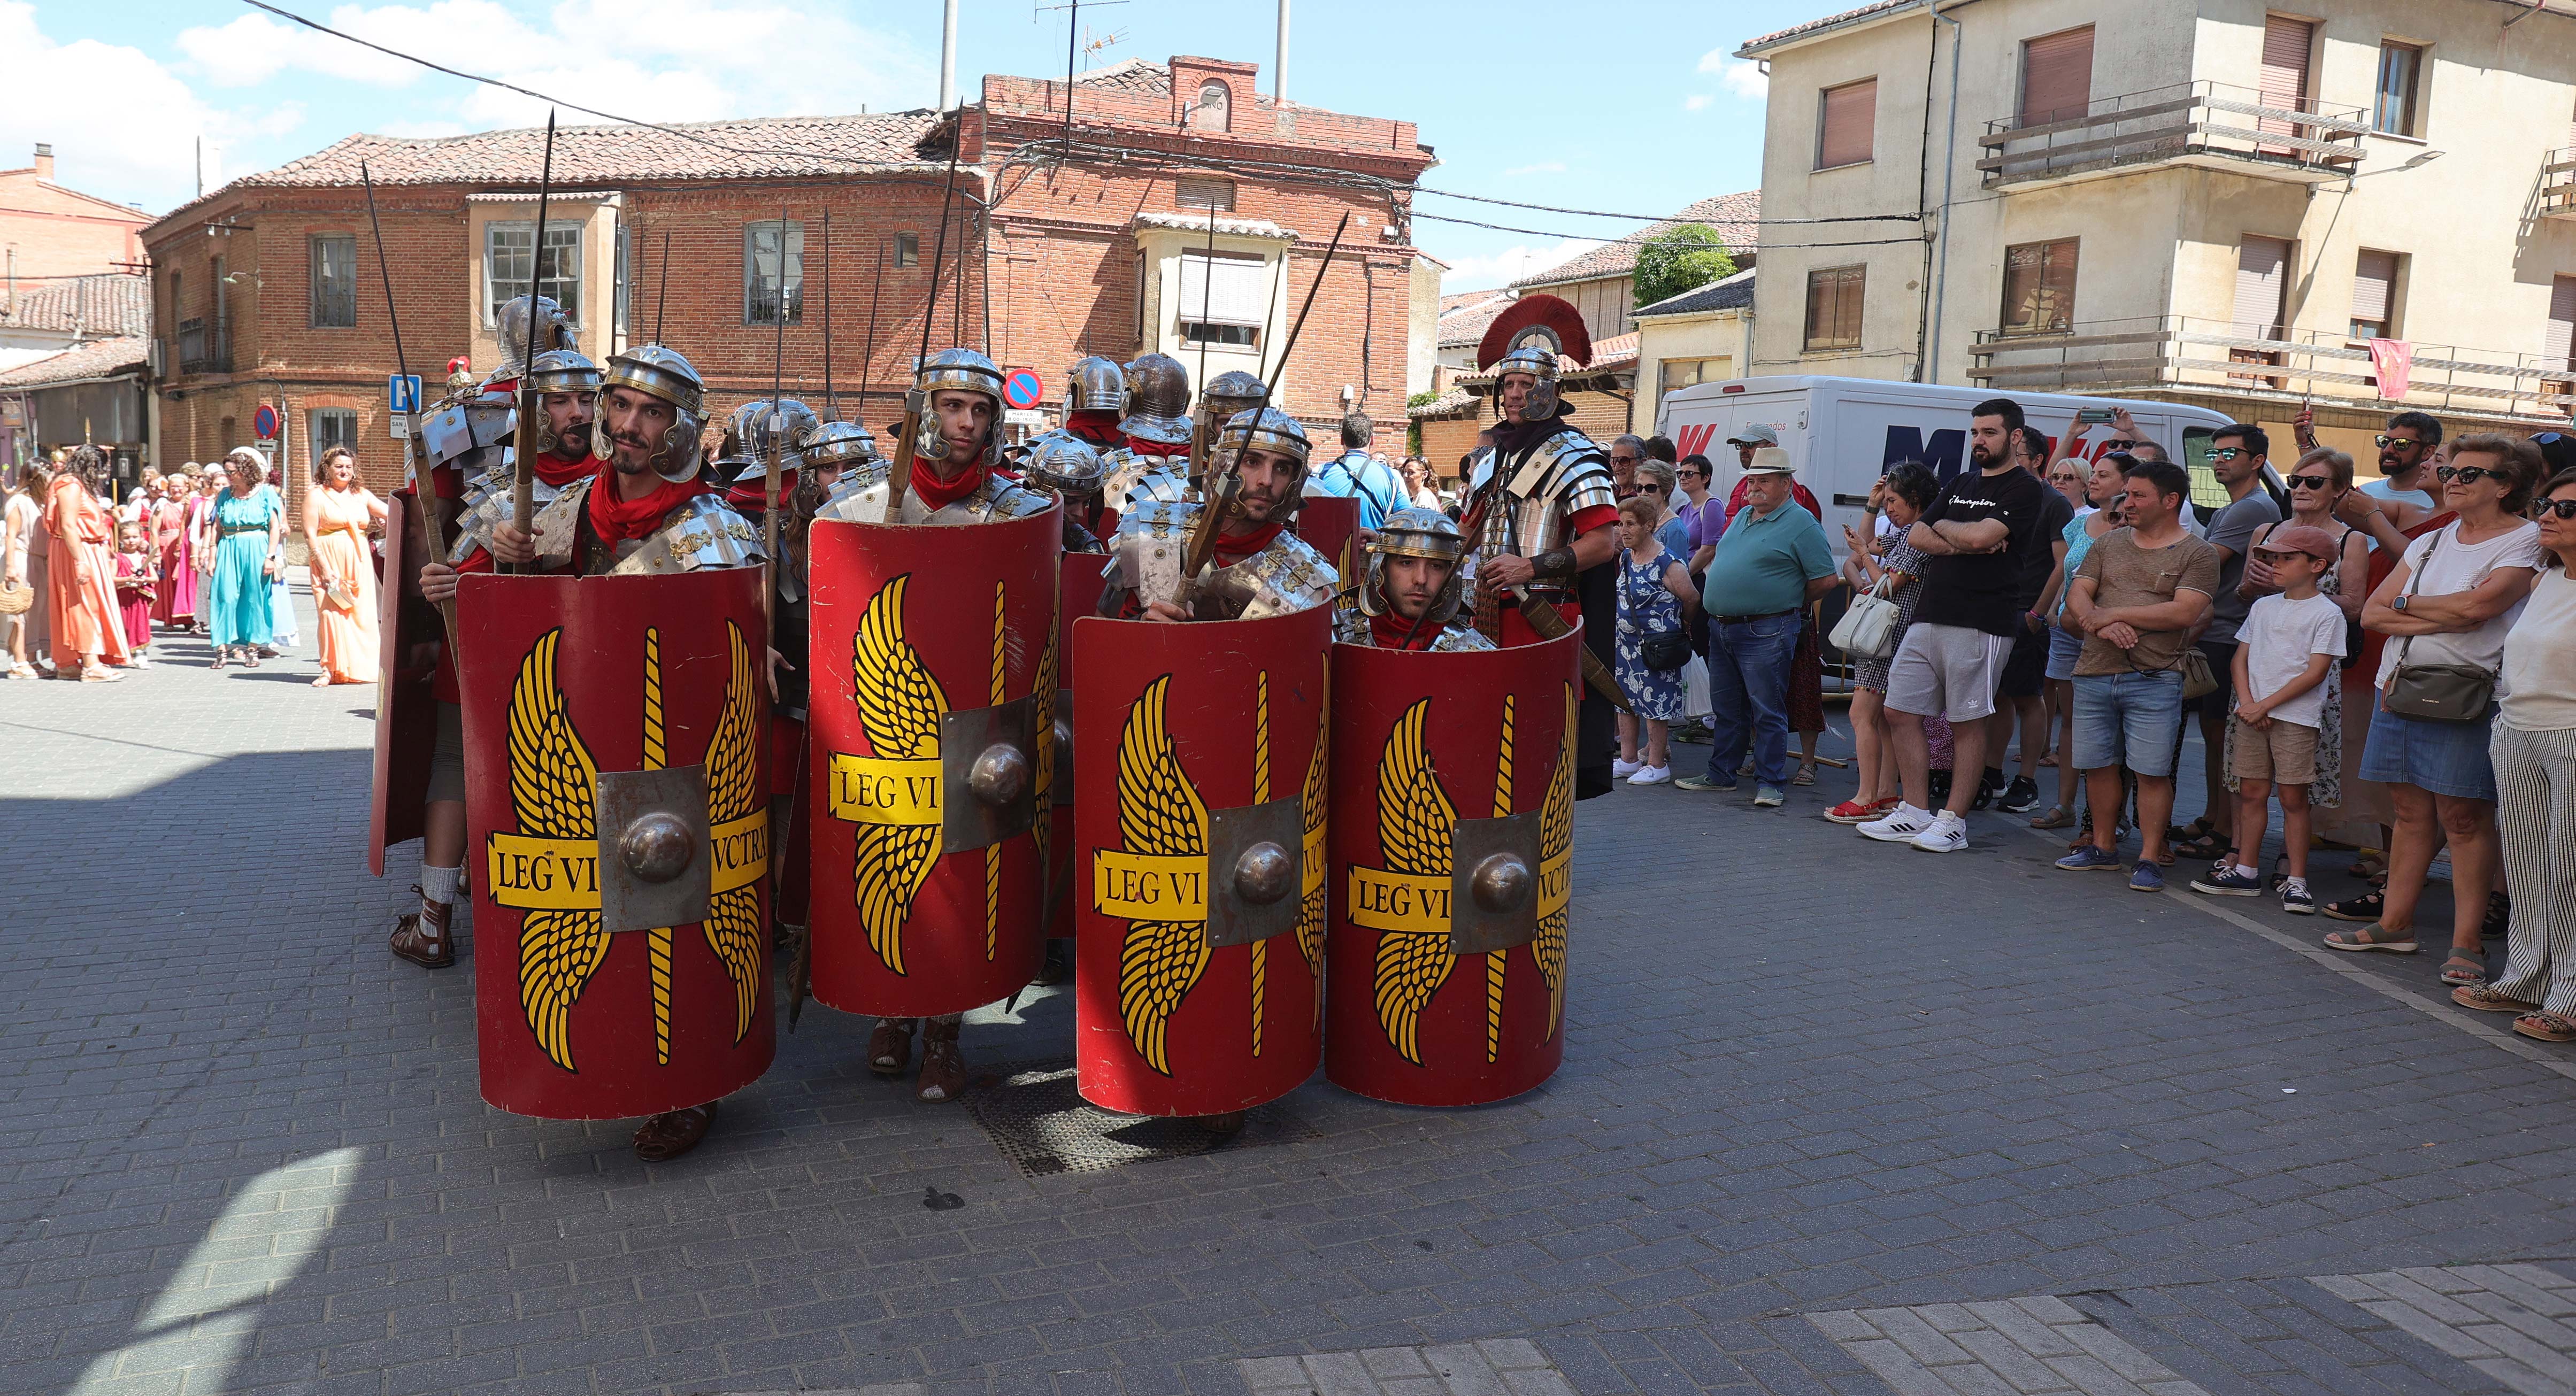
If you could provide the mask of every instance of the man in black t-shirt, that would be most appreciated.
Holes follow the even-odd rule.
[[[1986,765],[1970,808],[1983,808],[1990,798],[1998,810],[2024,814],[2037,805],[2036,765],[2047,744],[2044,693],[2049,642],[2047,621],[2039,612],[2039,602],[2064,552],[2064,529],[2073,517],[2073,507],[2059,490],[2045,487],[2049,458],[2047,437],[2026,424],[2008,435],[2015,464],[2044,483],[2039,498],[2038,545],[2031,550],[2020,572],[2018,602],[2023,612],[2000,682],[1996,711],[1988,721]],[[2009,746],[2016,717],[2022,726],[2022,749],[2016,777],[2006,786],[2000,759]]]
[[[2035,550],[2045,550],[2040,532],[2045,485],[2013,461],[2010,437],[2024,422],[2020,407],[2007,398],[1981,402],[1973,411],[1968,455],[1976,473],[1954,477],[1909,532],[1908,543],[1926,555],[1920,599],[1891,667],[1885,706],[1904,793],[1895,813],[1856,828],[1877,841],[1910,843],[1922,851],[1951,852],[1966,847],[1964,815],[1976,791],[1988,744],[1985,719],[1993,714],[2001,671],[2028,606],[2021,598],[2022,579]],[[1928,810],[1929,750],[1922,719],[1943,715],[1952,723],[1955,773],[1946,808],[1936,815]]]

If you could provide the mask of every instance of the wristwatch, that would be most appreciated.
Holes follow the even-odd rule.
[[[2391,606],[2392,610],[2402,613],[2407,611],[2410,598],[2407,594],[2402,593],[2392,599]]]

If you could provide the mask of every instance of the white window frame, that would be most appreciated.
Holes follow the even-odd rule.
[[[546,232],[549,246],[571,249],[569,257],[559,250],[552,259],[557,275],[546,280],[545,294],[562,304],[576,329],[587,325],[583,282],[586,223],[570,218],[559,223],[549,215]],[[483,323],[488,328],[497,327],[497,309],[511,297],[525,292],[525,283],[499,276],[495,266],[498,236],[505,233],[533,234],[535,219],[509,221],[497,220],[483,224],[481,257],[484,280]],[[573,298],[567,302],[561,290],[569,284]],[[532,260],[531,273],[539,266]]]
[[[756,316],[754,297],[763,280],[758,263],[761,256],[755,241],[765,234],[775,236],[783,220],[785,227],[781,296],[788,326],[802,324],[805,224],[797,219],[770,219],[750,221],[743,226],[743,325],[773,327],[779,323],[776,319]]]

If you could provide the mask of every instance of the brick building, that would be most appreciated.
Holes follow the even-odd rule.
[[[30,166],[0,170],[0,278],[6,281],[0,293],[0,310],[5,310],[18,296],[51,279],[139,269],[144,258],[140,232],[152,219],[138,208],[79,192],[56,183],[56,159],[51,145],[39,143]]]
[[[1436,305],[1436,267],[1408,242],[1412,183],[1434,159],[1409,123],[1275,103],[1256,89],[1254,65],[1180,56],[1163,65],[1129,62],[1079,79],[1068,128],[1065,83],[988,75],[979,101],[955,111],[559,129],[545,271],[594,358],[656,334],[698,365],[719,411],[769,391],[782,337],[785,390],[823,406],[827,260],[832,379],[843,410],[882,428],[894,415],[922,331],[952,146],[958,185],[930,344],[985,346],[1004,365],[1036,369],[1053,397],[1074,358],[1163,350],[1211,374],[1273,361],[1342,214],[1351,220],[1282,387],[1281,405],[1316,424],[1363,404],[1396,430],[1421,308]],[[237,180],[146,229],[162,345],[162,457],[204,459],[247,440],[257,405],[282,402],[296,487],[321,445],[351,441],[372,484],[389,486],[401,472],[384,390],[395,356],[358,167],[372,175],[410,369],[437,387],[452,356],[469,354],[478,375],[499,362],[491,309],[526,285],[543,131],[504,131],[430,141],[355,135],[303,160]]]

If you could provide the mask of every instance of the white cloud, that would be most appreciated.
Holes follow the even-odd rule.
[[[1693,94],[1685,97],[1683,104],[1686,111],[1696,112],[1704,109],[1710,105],[1714,99],[1706,94]]]
[[[1562,162],[1543,162],[1506,169],[1503,173],[1507,177],[1518,177],[1536,174],[1560,174],[1565,172],[1567,168]]]
[[[1730,92],[1739,97],[1754,100],[1764,100],[1768,93],[1768,76],[1756,63],[1730,59],[1720,73],[1721,83]]]
[[[209,107],[177,77],[139,49],[87,39],[58,44],[41,30],[32,4],[0,0],[0,52],[10,55],[10,99],[0,103],[0,150],[13,165],[40,140],[55,146],[58,183],[117,201],[137,198],[156,209],[170,207],[194,194],[196,140],[214,142],[251,127]],[[267,124],[302,116],[281,104],[262,119]]]
[[[565,0],[533,22],[490,0],[434,0],[427,5],[340,6],[325,21],[334,28],[478,76],[490,77],[623,117],[660,122],[886,109],[925,102],[936,78],[931,60],[904,40],[828,13],[812,14],[781,0]],[[381,86],[412,86],[430,71],[334,36],[252,15],[180,33],[178,46],[211,84],[254,85],[291,71]],[[463,129],[542,124],[549,103],[500,88],[477,85],[450,99],[428,103]],[[805,60],[817,54],[868,54],[865,62]],[[566,123],[590,123],[599,118],[567,110]],[[601,34],[616,33],[614,46],[598,43]],[[412,125],[440,124],[427,114]]]
[[[1567,239],[1545,246],[1514,245],[1490,256],[1475,256],[1453,259],[1441,285],[1445,294],[1501,286],[1524,277],[1557,267],[1602,245],[1599,240]]]

